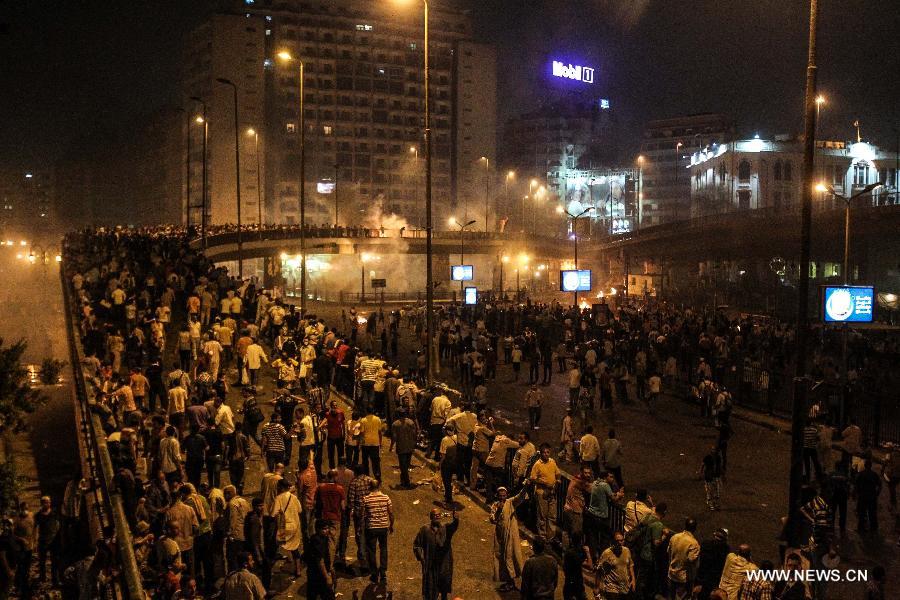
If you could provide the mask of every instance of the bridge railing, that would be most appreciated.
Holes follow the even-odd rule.
[[[426,236],[426,230],[416,228],[380,229],[357,227],[319,227],[306,227],[306,238],[311,239],[360,239],[364,240],[389,239],[424,240]],[[245,244],[269,241],[287,240],[296,241],[300,236],[300,228],[296,226],[275,226],[261,229],[249,228],[241,231],[241,241]],[[540,236],[523,232],[488,232],[467,230],[464,235],[466,241],[508,241],[543,240],[564,240],[562,235],[550,236],[546,235]],[[238,232],[230,229],[226,231],[209,232],[206,239],[207,246],[216,246],[228,244],[236,244],[238,240]],[[460,231],[433,231],[432,240],[459,240],[461,236]],[[190,243],[197,247],[202,246],[202,238],[195,237]]]
[[[65,263],[61,263],[60,271],[67,331],[75,394],[75,409],[83,478],[87,485],[84,494],[89,513],[88,517],[92,543],[104,538],[104,530],[111,529],[117,542],[117,576],[101,590],[105,599],[112,600],[144,600],[145,596],[134,552],[132,537],[121,496],[114,479],[115,475],[102,423],[95,408],[97,404],[93,386],[89,384],[82,367],[84,354],[75,318],[76,314],[66,274]]]

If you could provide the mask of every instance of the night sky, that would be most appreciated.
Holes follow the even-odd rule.
[[[495,43],[499,50],[498,83],[504,118],[533,107],[540,97],[543,73],[552,56],[596,67],[595,95],[609,98],[631,139],[625,144],[636,148],[645,120],[698,112],[721,112],[733,117],[740,133],[765,135],[802,131],[802,97],[806,62],[808,3],[803,0],[487,0],[457,0],[461,6],[471,6],[478,39]],[[214,2],[198,0],[27,1],[2,3],[0,18],[0,164],[51,161],[73,144],[98,143],[122,132],[142,115],[176,101],[180,40]],[[861,120],[863,137],[893,148],[900,119],[900,14],[895,0],[820,0],[819,88],[829,101],[821,117],[820,136],[848,140],[853,134],[852,121]]]

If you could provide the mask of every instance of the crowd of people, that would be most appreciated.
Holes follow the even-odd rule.
[[[306,581],[307,598],[335,598],[338,572],[386,585],[389,541],[396,525],[391,495],[382,490],[382,446],[387,436],[399,462],[401,488],[413,488],[410,463],[417,449],[436,462],[432,486],[443,495],[445,512],[435,508],[410,544],[422,568],[422,597],[447,598],[453,588],[453,538],[460,526],[454,494],[463,488],[486,499],[493,531],[494,578],[502,592],[518,588],[522,598],[552,598],[561,582],[565,598],[585,598],[585,573],[593,573],[592,587],[602,598],[665,597],[733,600],[806,598],[822,592],[793,579],[778,583],[748,579],[747,570],[776,568],[771,562],[755,560],[747,544],[734,544],[724,528],[700,542],[695,518],[667,526],[669,506],[641,488],[624,493],[622,447],[613,428],[600,441],[594,433],[593,416],[618,404],[643,402],[652,414],[658,394],[683,382],[718,433],[716,442],[698,462],[709,510],[720,508],[720,481],[726,475],[733,386],[760,384],[730,375],[735,364],[786,365],[794,335],[789,326],[662,306],[649,308],[625,303],[600,315],[556,305],[504,303],[438,307],[435,350],[457,389],[426,385],[424,309],[420,306],[362,316],[352,307],[332,323],[298,310],[252,280],[235,279],[189,246],[190,235],[170,228],[157,231],[93,230],[68,235],[64,247],[64,266],[79,313],[84,373],[92,385],[134,542],[135,557],[147,589],[157,598],[263,598],[271,593],[275,565]],[[833,473],[819,469],[831,463],[830,413],[821,406],[811,414],[809,463],[800,548],[783,544],[780,569],[824,565],[833,555],[832,530],[843,497],[839,527],[843,532],[847,498],[854,489],[862,530],[877,528],[877,498],[882,483],[865,455],[859,427],[843,428],[844,449]],[[501,365],[517,381],[525,364],[529,373],[522,407],[530,427],[516,432],[503,429],[494,415],[492,387]],[[117,569],[115,540],[108,536],[72,563],[81,597],[90,598]],[[531,441],[545,423],[541,411],[554,375],[564,377],[569,409],[560,426],[559,446]],[[54,578],[63,573],[71,538],[61,533],[43,546]],[[26,537],[25,517],[4,524],[4,540]],[[532,557],[524,558],[519,522],[533,530]],[[0,546],[0,557],[9,564],[25,558]],[[557,460],[575,465],[575,474],[566,475]],[[16,589],[26,598],[27,581],[16,579]],[[346,558],[352,532],[356,560]],[[261,464],[258,485],[248,466]],[[552,549],[562,556],[562,582]],[[232,387],[241,388],[239,404],[228,392]],[[32,528],[46,538],[48,524]],[[874,577],[873,594],[884,580]],[[401,333],[412,340],[401,347]]]

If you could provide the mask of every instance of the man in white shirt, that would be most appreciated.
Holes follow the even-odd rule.
[[[218,373],[220,365],[222,349],[221,345],[216,339],[212,339],[210,334],[206,334],[206,341],[204,342],[203,349],[204,354],[209,357],[209,366],[208,368],[212,381],[216,381],[218,377]]]
[[[268,358],[263,349],[255,339],[247,349],[245,358],[249,372],[250,380],[250,384],[259,388],[258,383],[258,373],[263,363],[268,364]]]
[[[429,434],[430,442],[429,455],[437,453],[442,435],[444,424],[447,418],[452,405],[448,397],[442,393],[433,398],[431,405],[431,415],[429,425]]]
[[[524,432],[520,432],[518,436],[518,442],[519,448],[516,452],[512,464],[512,474],[515,482],[517,482],[528,476],[527,470],[529,462],[532,457],[536,453],[536,449],[534,445],[530,440],[528,433]]]
[[[593,433],[593,428],[591,424],[584,427],[584,433],[581,439],[579,447],[579,451],[582,463],[587,463],[592,467],[595,474],[599,472],[599,466],[600,446],[599,441]]]

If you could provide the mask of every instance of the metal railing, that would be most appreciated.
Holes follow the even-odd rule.
[[[75,408],[83,477],[89,485],[85,498],[90,509],[89,520],[92,542],[104,539],[104,531],[111,528],[117,541],[118,577],[103,591],[106,598],[128,600],[144,600],[145,596],[139,571],[135,557],[131,532],[127,521],[121,495],[115,484],[113,465],[106,442],[106,435],[99,417],[94,408],[96,401],[94,391],[87,383],[82,366],[83,351],[79,334],[75,321],[75,312],[65,272],[65,262],[59,266],[75,396]]]

